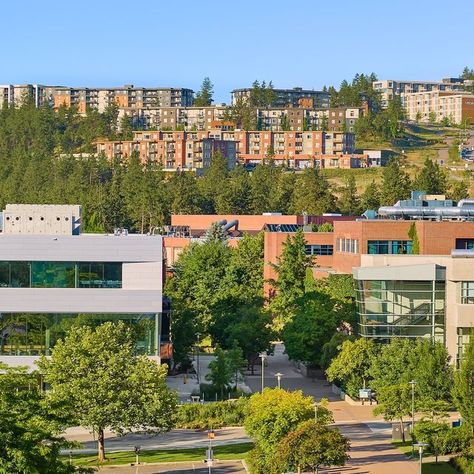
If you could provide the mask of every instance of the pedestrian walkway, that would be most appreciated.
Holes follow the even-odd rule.
[[[170,474],[174,473],[187,474],[209,474],[209,469],[204,462],[178,462],[176,463],[163,463],[150,465],[128,466],[121,466],[101,467],[98,471],[99,473],[108,474]],[[213,463],[212,470],[212,474],[245,474],[246,471],[241,461],[219,461]]]
[[[331,385],[327,382],[322,373],[316,374],[315,378],[308,378],[303,376],[285,354],[283,345],[279,344],[275,346],[274,355],[267,358],[264,374],[265,386],[273,387],[277,385],[276,373],[282,373],[281,384],[282,388],[290,390],[301,389],[305,394],[313,397],[317,401],[325,397],[329,400],[329,408],[333,413],[335,423],[344,435],[350,439],[351,443],[350,460],[344,468],[335,468],[328,470],[320,470],[321,473],[374,474],[418,474],[418,466],[416,462],[410,460],[395,447],[391,443],[391,427],[380,416],[374,417],[373,412],[374,406],[366,405],[350,405],[332,392]],[[247,377],[247,384],[255,391],[261,390],[261,368],[257,367],[256,375]]]

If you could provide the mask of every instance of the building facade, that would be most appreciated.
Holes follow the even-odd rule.
[[[407,93],[403,94],[405,107],[408,119],[414,121],[418,121],[426,123],[430,122],[433,118],[435,122],[440,122],[444,119],[449,119],[451,123],[459,124],[466,120],[472,124],[474,121],[474,95],[465,93],[445,92],[422,92],[418,93]]]
[[[101,88],[54,86],[31,84],[26,85],[0,85],[0,97],[4,99],[0,104],[0,109],[5,104],[9,106],[19,105],[26,99],[32,99],[36,106],[47,103],[57,110],[60,106],[69,107],[77,107],[78,112],[83,114],[89,108],[103,112],[108,106],[115,105],[121,108],[134,108],[139,109],[151,107],[185,107],[193,105],[194,93],[191,89],[181,88],[144,88],[127,85],[121,87]]]
[[[373,88],[380,93],[381,99],[382,107],[386,107],[391,99],[398,96],[402,98],[403,105],[405,99],[403,94],[427,92],[461,91],[463,91],[465,86],[463,80],[454,81],[451,79],[443,79],[443,81],[412,81],[390,80],[379,80],[372,83]]]
[[[123,321],[133,329],[137,351],[157,359],[170,359],[169,314],[164,314],[163,295],[163,238],[159,236],[130,235],[126,232],[117,232],[111,235],[81,234],[77,206],[30,206],[16,205],[7,207],[3,218],[11,217],[0,234],[0,361],[13,365],[32,365],[40,355],[49,355],[57,340],[65,337],[72,326],[85,324],[94,326],[107,321]]]
[[[325,91],[308,90],[300,87],[296,87],[292,89],[272,89],[276,97],[275,101],[269,106],[283,108],[290,106],[296,107],[301,106],[314,108],[315,107],[329,107],[329,93]],[[245,101],[250,98],[253,88],[243,88],[231,91],[231,102],[234,106],[240,99]]]
[[[324,168],[355,168],[368,166],[367,155],[354,155],[355,142],[353,133],[312,131],[302,132],[291,132],[251,131],[214,129],[200,132],[134,131],[134,139],[129,141],[96,141],[96,153],[102,153],[109,159],[130,157],[132,152],[136,151],[143,162],[159,162],[167,169],[198,169],[206,167],[210,160],[205,155],[206,146],[203,145],[206,140],[214,140],[213,153],[218,147],[232,163],[236,160],[242,164],[257,164],[271,156],[276,164],[282,164],[295,168],[303,168],[313,166]]]

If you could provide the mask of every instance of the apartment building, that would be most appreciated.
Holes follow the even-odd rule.
[[[284,108],[290,106],[296,107],[300,106],[309,107],[329,107],[329,93],[325,91],[308,90],[300,87],[296,87],[291,89],[272,89],[276,97],[275,101],[270,105],[271,107]],[[231,101],[232,105],[236,104],[238,100],[245,100],[249,99],[253,88],[243,88],[241,89],[236,89],[231,91]]]
[[[403,93],[405,107],[408,119],[415,121],[419,119],[422,122],[429,123],[432,115],[436,122],[440,122],[444,119],[448,119],[452,122],[459,124],[466,120],[474,125],[474,95],[463,92],[437,92]]]
[[[382,107],[387,107],[389,101],[396,96],[400,96],[403,104],[405,99],[403,94],[427,92],[462,91],[465,86],[463,79],[455,80],[448,78],[441,81],[411,81],[389,80],[384,80],[374,81],[372,85],[374,89],[380,93],[381,97]]]
[[[181,88],[144,88],[131,85],[110,88],[104,87],[78,87],[35,85],[6,85],[0,86],[3,100],[0,106],[7,105],[20,105],[25,97],[33,99],[37,107],[46,102],[56,109],[62,106],[68,107],[75,106],[81,114],[90,108],[103,112],[109,106],[113,104],[121,108],[131,108],[166,107],[191,106],[194,99],[194,93],[191,89]]]
[[[218,137],[210,137],[208,132],[177,132],[155,131],[134,132],[134,139],[129,141],[97,141],[96,145],[98,154],[104,154],[107,159],[111,160],[115,158],[129,159],[133,152],[137,153],[142,163],[158,163],[167,170],[187,169],[195,171],[199,171],[209,167],[214,154],[219,151],[227,160],[229,169],[235,168],[237,157],[237,145],[235,141]]]
[[[97,325],[107,321],[123,321],[135,329],[134,334],[137,351],[158,361],[171,358],[169,331],[169,305],[163,302],[163,236],[130,235],[124,230],[110,235],[82,234],[80,230],[81,212],[80,206],[47,205],[7,205],[1,220],[3,229],[0,233],[0,361],[12,365],[32,365],[40,355],[49,355],[58,339],[65,337],[72,326],[82,324]]]
[[[211,154],[218,149],[229,159],[229,166],[233,167],[235,162],[257,164],[271,155],[275,163],[297,168],[313,166],[338,168],[367,167],[367,156],[354,154],[354,135],[350,133],[313,131],[303,132],[291,132],[250,131],[214,129],[200,132],[186,132],[146,131],[134,132],[134,139],[130,141],[96,141],[97,153],[102,153],[109,159],[116,157],[127,158],[135,150],[144,163],[150,161],[158,162],[168,169],[196,169],[205,168],[212,158],[205,154],[206,148]],[[203,143],[214,143],[211,148]]]

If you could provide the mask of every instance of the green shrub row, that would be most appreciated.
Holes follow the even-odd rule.
[[[245,410],[248,402],[247,398],[241,397],[241,399],[207,403],[192,403],[179,406],[177,413],[177,420],[176,427],[184,429],[197,429],[201,430],[214,429],[230,426],[239,426],[243,425]]]
[[[455,457],[450,460],[449,464],[461,474],[474,474],[474,455],[467,455],[463,456],[459,456]]]

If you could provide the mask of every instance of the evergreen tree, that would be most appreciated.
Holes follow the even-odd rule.
[[[424,162],[424,166],[423,167],[415,179],[413,185],[415,189],[424,191],[428,194],[445,194],[447,190],[447,176],[445,170],[440,167],[438,163],[433,162],[430,158],[427,157]]]
[[[402,169],[401,160],[397,157],[392,157],[387,165],[383,170],[383,178],[380,190],[381,204],[386,205],[394,205],[398,200],[410,198],[411,185],[409,177]]]
[[[339,200],[339,208],[342,213],[346,215],[360,215],[361,211],[361,206],[360,199],[357,193],[357,190],[355,178],[353,174],[351,174],[347,178],[342,190]]]
[[[378,186],[373,180],[366,188],[364,192],[361,197],[361,205],[363,210],[377,210],[380,206],[380,195],[379,191]]]
[[[213,85],[209,77],[205,77],[202,83],[200,91],[196,95],[193,106],[200,107],[210,106],[213,101]]]
[[[336,201],[334,195],[331,193],[330,186],[327,180],[320,172],[317,168],[306,168],[300,176],[296,180],[290,212],[297,214],[301,214],[305,212],[312,215],[322,215],[323,213],[332,212],[336,209]]]

